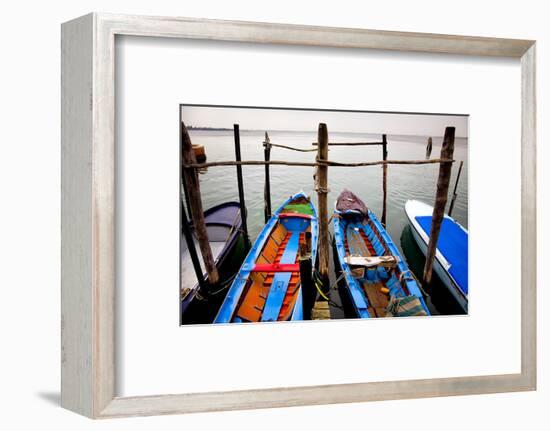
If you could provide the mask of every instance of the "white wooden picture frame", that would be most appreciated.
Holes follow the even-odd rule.
[[[92,418],[100,418],[337,403],[535,390],[536,386],[536,154],[535,41],[289,25],[178,18],[143,17],[92,13],[62,25],[62,342],[62,407]],[[116,35],[198,39],[328,47],[357,48],[515,58],[521,59],[521,122],[522,126],[521,155],[521,373],[515,374],[459,377],[219,392],[128,397],[117,397],[115,393],[115,129],[115,39]]]

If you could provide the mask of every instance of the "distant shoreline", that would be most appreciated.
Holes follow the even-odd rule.
[[[253,129],[240,129],[241,132],[254,132],[263,133],[267,131],[269,133],[281,132],[286,133],[314,133],[306,130],[275,130]],[[228,132],[233,130],[232,128],[214,127],[187,126],[188,131],[224,131]],[[366,135],[381,135],[384,133],[372,132],[344,132],[336,131],[335,133],[349,134]],[[429,137],[429,135],[418,135],[396,134],[388,133],[387,136],[400,137]],[[443,136],[434,136],[430,136],[434,139],[443,139]],[[455,139],[468,139],[468,137],[456,136]]]
[[[208,131],[232,131],[233,129],[228,128],[208,127],[203,127],[187,126],[186,128],[189,130]]]

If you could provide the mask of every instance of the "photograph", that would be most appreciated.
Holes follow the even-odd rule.
[[[182,104],[180,108],[180,256],[179,319],[181,325],[407,317],[468,314],[468,114],[420,113],[200,105]]]

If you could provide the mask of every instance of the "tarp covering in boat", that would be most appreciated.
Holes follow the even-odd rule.
[[[363,201],[350,191],[345,188],[340,194],[337,200],[336,205],[336,210],[343,213],[350,212],[356,212],[361,214],[367,217],[368,211],[367,207]]]
[[[397,317],[420,316],[426,316],[427,314],[419,298],[414,295],[403,297],[392,297],[386,311],[386,317]]]
[[[468,234],[455,222],[448,218],[444,218],[442,224],[438,241],[437,248],[445,258],[451,265],[449,272],[457,283],[462,292],[468,295]],[[429,236],[432,216],[417,216],[416,219],[426,234]]]

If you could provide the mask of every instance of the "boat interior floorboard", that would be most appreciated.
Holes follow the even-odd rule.
[[[373,314],[377,317],[385,317],[386,313],[386,309],[389,303],[389,300],[387,295],[380,290],[386,286],[382,282],[378,282],[374,283],[370,282],[363,282],[362,285],[369,302],[369,313]]]
[[[376,256],[373,246],[366,235],[363,229],[355,225],[351,224],[346,227],[345,244],[346,255],[365,256]],[[372,315],[378,317],[385,317],[386,313],[386,309],[389,303],[389,297],[381,289],[386,287],[382,281],[362,281],[360,283],[363,288],[369,304],[368,312]]]
[[[279,273],[271,273],[253,272],[250,276],[251,282],[242,302],[238,308],[236,316],[244,321],[255,322],[263,320],[288,320],[294,307],[298,292],[300,279],[299,272]],[[287,231],[280,223],[275,229],[263,249],[256,263],[260,264],[293,263],[298,263],[298,252],[299,244],[305,241],[304,233]]]

